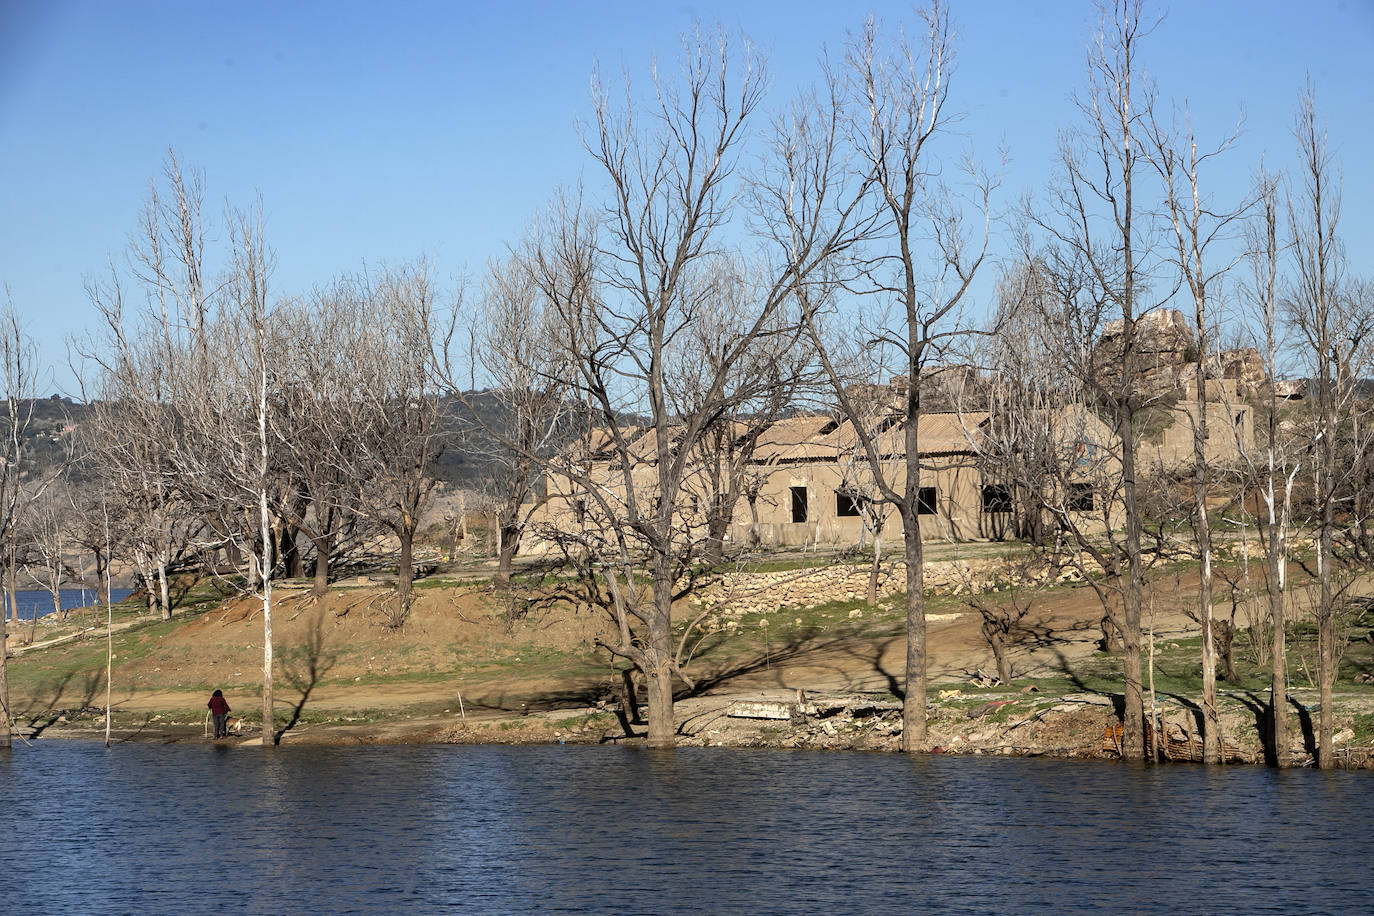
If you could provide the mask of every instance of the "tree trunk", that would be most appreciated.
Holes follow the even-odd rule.
[[[297,579],[304,578],[304,558],[300,549],[297,528],[290,524],[284,524],[281,533],[281,545],[280,554],[284,567],[284,571],[287,578]]]
[[[1240,678],[1234,663],[1235,626],[1230,620],[1215,619],[1211,622],[1216,648],[1216,657],[1221,662],[1223,679],[1232,684],[1240,685]]]
[[[261,703],[262,719],[262,743],[264,747],[277,744],[279,739],[275,731],[274,706],[272,607],[272,543],[266,493],[265,489],[259,492],[260,505],[261,557],[257,565],[261,567],[263,626],[263,683]]]
[[[1271,664],[1271,739],[1275,766],[1281,768],[1287,767],[1289,760],[1288,718],[1286,688],[1286,628],[1281,560],[1282,541],[1278,540],[1271,527],[1270,541],[1268,554],[1269,578],[1269,598],[1272,633]]]
[[[878,588],[881,570],[881,534],[875,530],[873,541],[873,557],[870,570],[866,600],[868,606],[876,605],[878,597]]]
[[[1122,486],[1126,532],[1126,550],[1128,562],[1128,576],[1123,598],[1121,633],[1124,653],[1123,660],[1124,690],[1123,755],[1128,759],[1146,759],[1144,703],[1141,654],[1142,644],[1142,628],[1143,570],[1141,540],[1141,521],[1136,486],[1136,444],[1131,411],[1121,410],[1118,416],[1118,436],[1122,446]]]
[[[1321,605],[1324,610],[1318,621],[1318,653],[1320,701],[1317,765],[1322,769],[1334,769],[1334,727],[1333,688],[1337,658],[1336,645],[1336,618],[1331,591],[1329,566],[1330,553],[1321,571]]]
[[[8,625],[4,614],[0,612],[0,748],[8,749],[11,745],[11,731],[12,725],[9,712],[8,665]]]
[[[315,563],[312,590],[312,596],[321,597],[326,593],[328,585],[332,550],[332,537],[326,534],[311,538],[315,554]]]
[[[1320,699],[1317,764],[1322,769],[1334,768],[1333,722],[1334,716],[1332,691],[1336,673],[1337,654],[1336,641],[1336,610],[1334,605],[1332,561],[1334,557],[1333,546],[1336,458],[1335,438],[1337,427],[1330,375],[1323,364],[1323,377],[1318,380],[1322,414],[1319,481],[1322,514],[1317,559],[1320,593],[1318,609],[1318,656]]]
[[[674,717],[673,689],[671,667],[663,662],[651,665],[650,670],[645,672],[648,704],[648,727],[647,746],[653,748],[673,748],[676,744],[676,731]],[[651,652],[651,657],[660,654]]]
[[[1010,661],[1007,655],[1003,634],[994,626],[985,628],[985,635],[993,653],[999,680],[1003,685],[1009,685],[1012,681],[1012,675]]]
[[[159,599],[159,609],[162,620],[171,620],[171,612],[170,593],[166,565],[163,563],[159,563],[156,570]]]
[[[903,703],[903,725],[902,748],[906,753],[921,753],[927,750],[927,676],[926,629],[923,574],[923,544],[915,500],[903,512],[906,570],[906,642],[905,695]]]
[[[236,570],[244,564],[242,552],[237,542],[231,539],[225,542],[223,546],[226,562]]]
[[[510,582],[514,558],[518,551],[521,531],[520,526],[511,521],[501,525],[500,532],[500,542],[496,580],[499,584],[506,584]]]
[[[397,530],[400,544],[397,575],[397,604],[391,622],[392,628],[399,628],[404,624],[411,605],[414,574],[413,549],[414,545],[414,526],[404,525]]]
[[[649,747],[670,748],[676,746],[676,727],[673,694],[672,661],[671,601],[673,582],[671,562],[668,557],[658,556],[654,564],[654,583],[653,606],[648,624],[648,643],[644,651],[645,661],[643,673],[646,679],[648,706],[648,730],[647,743]]]
[[[636,686],[634,680],[634,669],[628,667],[620,670],[619,686],[623,711],[627,733],[630,725],[639,725],[644,724],[639,712]]]
[[[732,516],[721,509],[714,509],[708,514],[707,523],[707,534],[704,552],[704,558],[709,565],[715,566],[723,562],[725,537],[728,531]]]
[[[1205,363],[1202,309],[1199,305],[1197,322],[1199,326],[1199,354],[1196,365],[1198,370],[1196,403],[1198,414],[1194,427],[1194,509],[1200,558],[1199,601],[1202,632],[1202,670],[1203,764],[1217,764],[1221,762],[1220,737],[1216,688],[1216,652],[1212,600],[1212,542],[1206,502],[1208,493],[1207,459],[1205,448],[1207,433]]]
[[[5,571],[6,579],[6,590],[8,598],[8,610],[9,620],[17,625],[19,621],[17,599],[16,571],[17,559],[12,549],[9,553]]]

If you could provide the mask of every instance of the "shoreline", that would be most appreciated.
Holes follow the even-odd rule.
[[[859,693],[798,696],[796,690],[707,695],[679,701],[679,747],[900,752],[900,704],[889,697]],[[1120,760],[1117,697],[1097,693],[1043,697],[1034,692],[989,699],[987,693],[967,697],[955,689],[931,704],[930,721],[932,755],[981,757],[992,756],[1096,760]],[[364,722],[335,721],[296,726],[282,735],[281,746],[504,745],[643,745],[643,734],[627,735],[613,707],[584,706],[521,714],[471,716],[407,716]],[[154,717],[139,726],[115,725],[111,743],[205,744],[226,747],[261,747],[261,736],[252,733],[216,741],[206,736],[202,724]],[[1201,736],[1191,727],[1194,711],[1175,703],[1161,704],[1160,763],[1201,763]],[[40,727],[26,726],[16,729],[15,747],[51,741],[104,742],[103,719],[61,717]],[[1265,758],[1252,725],[1248,734],[1226,730],[1224,765],[1264,766]],[[1374,769],[1374,748],[1350,745],[1347,738],[1336,766],[1343,769]],[[1312,766],[1311,752],[1294,748],[1290,767]]]

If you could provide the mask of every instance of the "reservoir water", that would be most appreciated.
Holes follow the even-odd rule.
[[[911,913],[1215,912],[1349,913],[1374,911],[1374,777],[1367,773],[1131,766],[1066,761],[696,749],[661,752],[622,748],[449,746],[228,748],[205,745],[115,745],[48,740],[0,754],[0,859],[6,867],[6,910],[27,913],[436,913]]]
[[[39,617],[54,613],[52,592],[47,590],[17,590],[15,596],[19,620],[32,620],[35,614]],[[59,589],[62,610],[69,610],[94,605],[98,599],[96,591],[89,589]],[[118,588],[111,591],[112,600],[117,603],[123,600],[133,593],[129,588]],[[2,607],[8,607],[9,598],[6,592],[0,599],[3,603]]]

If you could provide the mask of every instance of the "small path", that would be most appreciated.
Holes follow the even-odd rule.
[[[8,646],[9,655],[13,657],[35,649],[55,647],[89,638],[91,633],[95,633],[103,636],[107,631],[107,627],[89,627],[66,635],[28,644]],[[131,620],[127,620],[108,628],[108,632],[117,633],[154,622],[153,618],[136,618]]]

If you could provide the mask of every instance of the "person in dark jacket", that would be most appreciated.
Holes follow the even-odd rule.
[[[220,689],[215,689],[207,705],[213,717],[215,738],[227,737],[227,719],[231,709]]]

